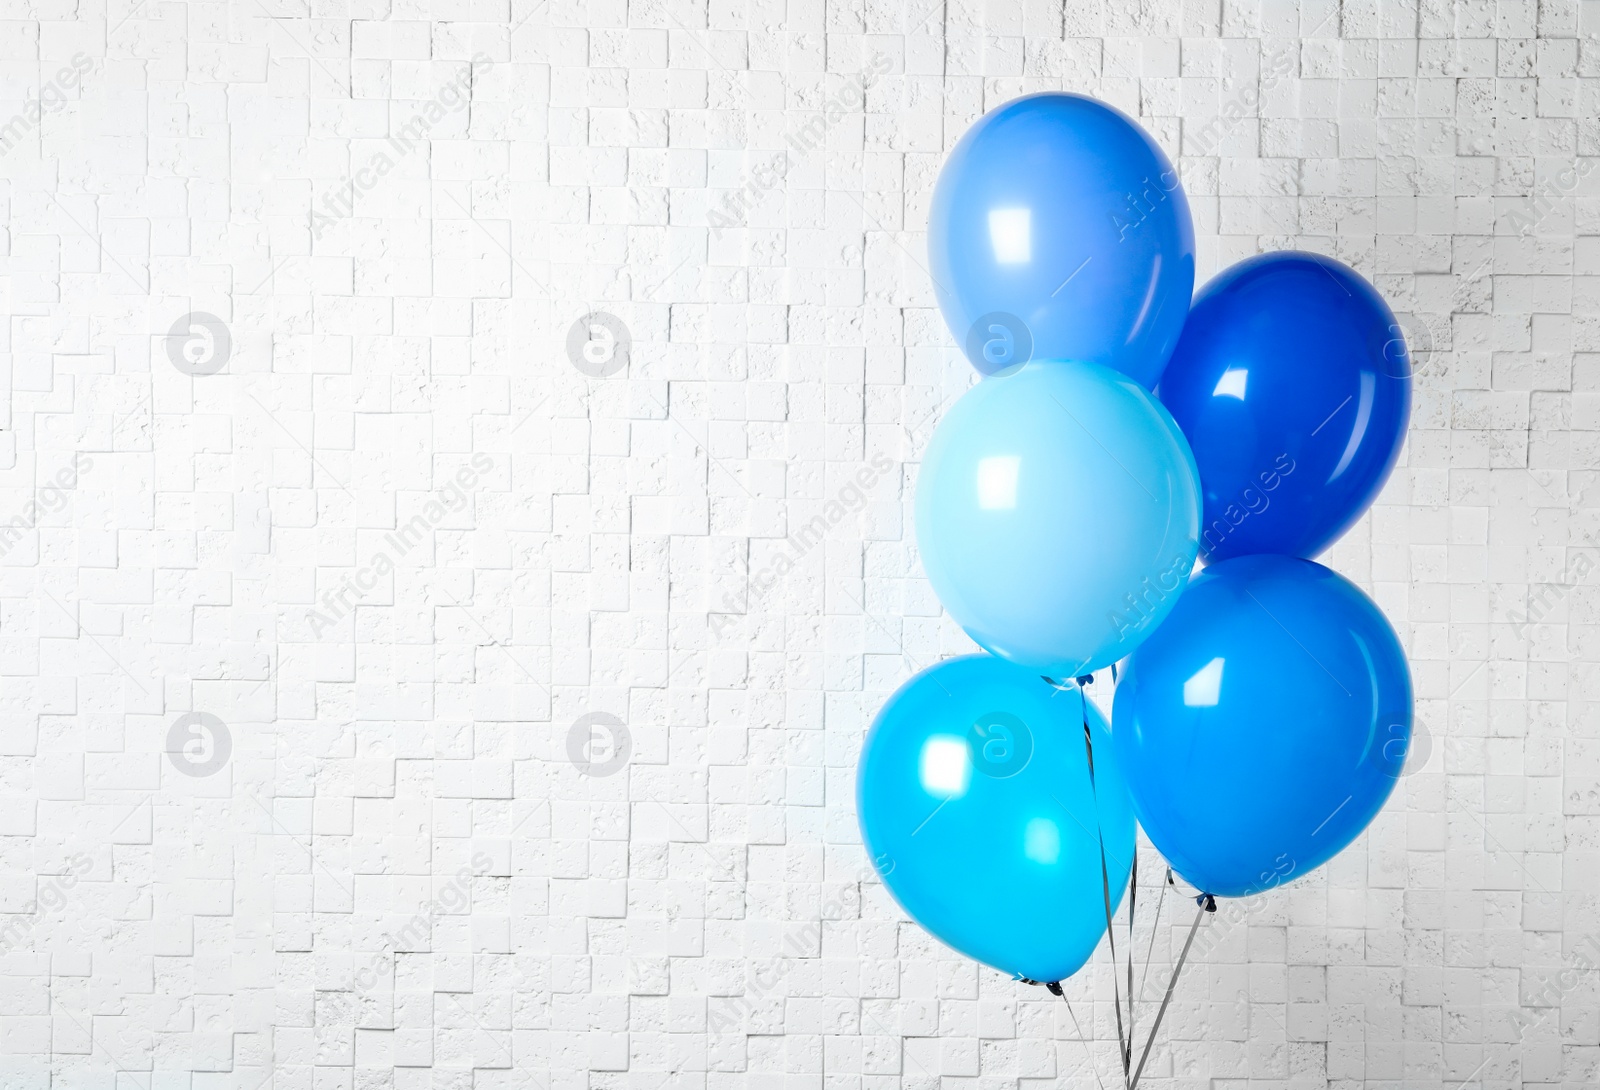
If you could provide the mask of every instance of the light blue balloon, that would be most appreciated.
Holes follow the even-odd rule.
[[[1189,309],[1194,282],[1195,242],[1189,206],[1175,168],[1146,132],[1115,108],[1079,94],[1045,93],[1018,98],[987,113],[960,139],[940,173],[930,207],[928,248],[936,296],[950,330],[976,368],[987,374],[1034,359],[1075,359],[1115,368],[1153,389],[1176,344]]]
[[[1106,927],[1106,874],[1114,913],[1127,882],[1134,851],[1134,820],[1104,719],[1073,685],[1058,690],[1038,677],[985,654],[946,660],[909,679],[884,705],[865,740],[858,770],[858,812],[864,843],[884,883],[907,914],[944,943],[1005,973],[1052,983],[1072,975],[1091,957]],[[1085,706],[1093,734],[1094,780],[1091,786],[1083,726]]]
[[[1198,889],[1220,896],[1245,896],[1274,888],[1321,865],[1355,839],[1378,813],[1404,769],[1412,728],[1412,685],[1403,649],[1383,614],[1358,588],[1318,563],[1284,556],[1258,555],[1227,559],[1198,574],[1169,619],[1125,664],[1113,707],[1115,744],[1141,827],[1175,870]]]
[[[984,380],[966,392],[943,418],[930,442],[916,485],[916,534],[924,570],[945,608],[980,647],[1054,679],[1072,678],[1107,666],[1129,654],[1171,611],[1192,570],[1198,547],[1199,482],[1187,442],[1165,409],[1131,378],[1098,365],[1047,361]]]

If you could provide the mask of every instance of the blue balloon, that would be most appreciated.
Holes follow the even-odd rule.
[[[1221,562],[1197,575],[1167,621],[1125,664],[1114,702],[1114,743],[1141,827],[1174,869],[1198,889],[1220,896],[1243,896],[1264,891],[1314,869],[1348,845],[1382,808],[1403,768],[1412,726],[1412,684],[1401,645],[1381,612],[1360,590],[1330,570],[1306,560],[1264,554]]]
[[[938,598],[975,642],[995,654],[1055,679],[1072,678],[1109,665],[1132,651],[1171,610],[1193,567],[1197,549],[1198,485],[1186,442],[1166,411],[1132,379],[1095,364],[1032,362],[1013,374],[986,379],[967,391],[940,422],[925,454],[916,484],[916,535],[922,562]]]
[[[1248,259],[1224,271],[1201,289],[1158,392],[1189,441],[1197,463],[1204,497],[1200,553],[1208,561],[1268,552],[1312,559],[1347,531],[1369,507],[1396,463],[1410,415],[1411,374],[1405,341],[1388,305],[1360,275],[1335,260],[1309,253],[1275,252]]]
[[[1034,359],[1080,360],[1118,369],[1152,389],[1174,347],[1187,314],[1194,283],[1194,233],[1186,195],[1168,157],[1136,123],[1110,105],[1076,94],[1044,93],[1018,98],[987,113],[960,139],[939,176],[931,203],[928,246],[937,299],[949,328],[974,365],[986,375]]]
[[[910,678],[884,705],[865,740],[858,770],[858,813],[864,843],[887,888],[910,916],[942,942],[1001,971],[1041,982],[1056,982],[1073,974],[1091,957],[1106,926],[1106,877],[1114,912],[1127,882],[1134,851],[1134,821],[1104,719],[1074,685],[1057,689],[1042,679],[985,654],[946,660]],[[1092,726],[1094,766],[1091,783],[1083,722]]]

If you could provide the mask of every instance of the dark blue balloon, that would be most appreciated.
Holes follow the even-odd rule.
[[[1200,555],[1208,562],[1261,552],[1313,558],[1348,530],[1370,506],[1395,465],[1411,413],[1411,371],[1406,345],[1390,308],[1364,278],[1336,260],[1308,253],[1275,252],[1248,259],[1224,271],[1201,288],[1157,392],[1189,440],[1199,471],[1203,494]]]
[[[1264,891],[1309,871],[1347,846],[1382,808],[1405,764],[1412,723],[1412,684],[1402,648],[1382,613],[1359,589],[1328,569],[1307,560],[1265,555],[1227,560],[1196,575],[1163,625],[1128,658],[1114,700],[1113,741],[1140,826],[1176,871],[1203,892],[1238,897]]]
[[[1137,124],[1109,105],[1075,94],[1045,93],[1015,99],[987,113],[960,139],[940,174],[930,208],[928,248],[936,295],[949,328],[976,368],[988,375],[1038,358],[1096,363],[1127,374],[1152,389],[1176,342],[1188,310],[1194,282],[1194,235],[1188,203],[1174,167],[1156,144]]]

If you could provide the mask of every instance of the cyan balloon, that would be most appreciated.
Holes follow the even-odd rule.
[[[1081,360],[1117,369],[1153,389],[1175,344],[1188,311],[1194,283],[1194,233],[1187,199],[1172,163],[1139,126],[1115,108],[1086,96],[1052,92],[1021,97],[988,112],[960,139],[941,171],[931,202],[928,247],[936,295],[947,324],[975,367],[987,375],[1035,359]]]
[[[1364,278],[1336,260],[1308,253],[1276,251],[1238,263],[1208,282],[1197,296],[1187,324],[1160,383],[1159,395],[1189,440],[1197,463],[1204,499],[1200,553],[1208,561],[1268,552],[1312,559],[1347,531],[1370,506],[1396,463],[1410,417],[1411,371],[1404,338],[1389,307]]]
[[[1105,721],[1074,686],[1057,689],[1031,674],[984,654],[943,661],[911,678],[884,704],[865,741],[858,770],[858,814],[865,846],[886,886],[912,919],[950,947],[1004,972],[1044,983],[1072,975],[1091,957],[1106,926],[1106,875],[1114,912],[1126,885],[1134,851],[1134,822]],[[1094,778],[1091,786],[1083,725],[1085,710],[1093,733]]]
[[[1055,679],[1072,678],[1107,666],[1128,654],[1170,612],[1193,567],[1197,548],[1198,486],[1188,445],[1164,408],[1131,378],[1098,365],[1045,361],[981,381],[965,393],[940,422],[926,452],[916,484],[916,533],[922,564],[939,599],[975,642],[992,653]]]
[[[1314,869],[1351,843],[1381,809],[1403,769],[1412,733],[1412,686],[1403,650],[1383,614],[1357,587],[1321,565],[1295,558],[1265,555],[1226,560],[1198,574],[1163,626],[1125,662],[1114,702],[1114,743],[1140,825],[1175,870],[1200,890],[1224,897],[1261,893]]]

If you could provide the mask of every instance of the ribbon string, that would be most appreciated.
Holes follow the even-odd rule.
[[[1109,882],[1109,872],[1104,843],[1103,830],[1099,816],[1091,729],[1087,713],[1087,700],[1083,686],[1093,681],[1092,674],[1074,679],[1079,688],[1089,781],[1091,788],[1091,797],[1095,807],[1096,833],[1098,838],[1107,937],[1113,968],[1112,974],[1119,1052],[1124,1072],[1124,1084],[1131,1090],[1132,1085],[1129,1081],[1132,1051],[1131,1026],[1125,1036],[1123,1025],[1122,1006],[1117,970],[1117,963]],[[1130,961],[1130,988],[1131,984],[1131,965]]]
[[[1064,993],[1060,992],[1059,981],[1053,990],[1054,994],[1060,994],[1078,1035],[1079,1043],[1083,1046],[1090,1069],[1100,1090],[1105,1090],[1104,1084],[1100,1077],[1090,1043],[1085,1039],[1080,1025],[1070,1004]]]
[[[1129,1090],[1136,1090],[1149,1056],[1162,1020],[1174,993],[1175,987],[1195,938],[1201,920],[1205,915],[1216,911],[1215,899],[1209,894],[1203,894],[1197,900],[1200,906],[1177,962],[1143,1050]]]
[[[1161,887],[1161,892],[1158,898],[1155,918],[1152,923],[1152,928],[1147,946],[1146,964],[1140,978],[1139,991],[1143,993],[1148,980],[1148,974],[1153,952],[1154,943],[1158,930],[1167,889],[1175,885],[1172,870],[1168,866],[1165,881]]]
[[[1130,1061],[1132,1044],[1135,1034],[1135,1001],[1133,956],[1135,948],[1134,932],[1138,882],[1138,847],[1135,841],[1129,889],[1129,923],[1127,973],[1128,1003],[1128,1036]]]
[[[1195,898],[1198,908],[1141,1051],[1137,1068],[1133,1064],[1135,1021],[1134,955],[1138,876],[1137,844],[1130,867],[1127,978],[1128,1000],[1125,1027],[1114,930],[1108,864],[1098,806],[1092,735],[1084,686],[1093,682],[1092,674],[1074,678],[1080,697],[1087,767],[1096,822],[1096,833],[1099,844],[1103,902],[1112,967],[1112,977],[1119,1057],[1123,1067],[1125,1090],[1137,1090],[1175,989],[1194,942],[1202,919],[1217,910],[1214,896],[1204,893]],[[1024,977],[1018,980],[1029,985],[1041,985],[1066,1004],[1100,1090],[1104,1090],[1088,1041],[1084,1037],[1060,982],[1035,981]],[[1140,990],[1147,984],[1150,964],[1167,888],[1176,884],[1169,865],[1157,904]],[[1046,677],[1047,682],[1061,689],[1066,686]],[[1111,675],[1116,679],[1115,666]]]

